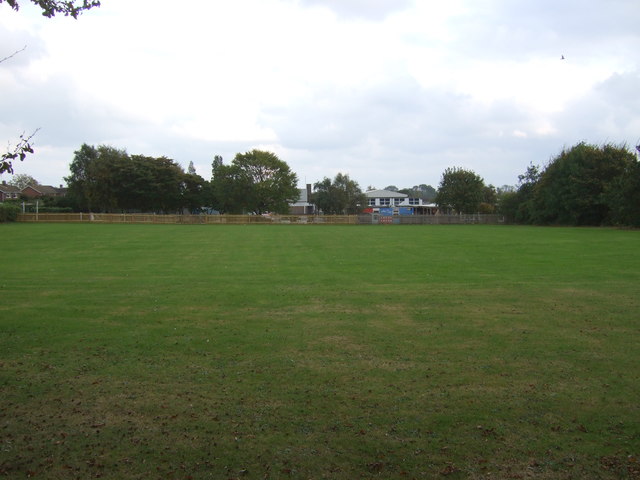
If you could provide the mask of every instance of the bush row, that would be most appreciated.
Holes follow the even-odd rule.
[[[7,222],[12,222],[17,220],[17,216],[20,210],[20,206],[16,204],[6,203],[0,203],[0,223]]]

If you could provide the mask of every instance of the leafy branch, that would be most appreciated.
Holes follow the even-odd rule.
[[[0,157],[0,174],[7,172],[13,175],[14,171],[12,162],[16,160],[24,161],[28,153],[33,155],[34,151],[32,145],[32,139],[40,128],[38,128],[30,135],[27,138],[24,133],[20,135],[20,139],[16,146],[12,149],[9,147],[7,152],[2,154]]]
[[[75,0],[71,1],[47,0],[32,0],[30,1],[42,9],[42,15],[49,18],[53,17],[57,13],[63,14],[65,16],[70,16],[76,19],[83,11],[100,6],[100,0],[84,0],[77,6]],[[20,10],[18,0],[0,0],[0,4],[6,1],[10,7],[16,11]]]
[[[82,12],[91,8],[100,6],[100,0],[78,0],[77,5],[75,0],[29,0],[42,9],[42,15],[49,18],[53,17],[57,13],[77,19]],[[31,134],[27,138],[23,132],[18,143],[12,150],[10,144],[7,152],[0,155],[0,174],[7,172],[13,174],[13,161],[18,160],[23,161],[27,155],[35,153],[30,142],[39,129],[37,129]],[[18,0],[0,0],[0,4],[6,2],[13,10],[18,11],[20,6]],[[0,64],[26,49],[25,45],[21,50],[17,50],[12,54],[0,60]]]

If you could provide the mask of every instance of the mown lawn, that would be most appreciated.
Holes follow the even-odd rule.
[[[217,479],[494,478],[587,479],[640,478],[640,231],[492,226],[192,226],[0,224],[3,253],[0,286],[0,474],[10,478]]]

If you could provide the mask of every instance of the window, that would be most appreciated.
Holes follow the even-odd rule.
[[[376,199],[374,198],[369,198],[368,203],[369,206],[375,206],[376,204]]]
[[[390,204],[390,198],[381,198],[379,199],[380,203],[378,203],[382,206],[389,206]]]
[[[419,205],[420,203],[420,199],[418,198],[409,198],[409,205]]]
[[[400,205],[403,199],[401,198],[394,198],[394,205]]]

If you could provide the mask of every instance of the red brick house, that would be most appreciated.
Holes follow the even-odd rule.
[[[22,190],[21,194],[29,198],[37,198],[46,196],[53,197],[60,197],[66,194],[67,189],[62,187],[62,185],[58,188],[52,186],[44,185],[37,185],[33,186],[29,185]]]
[[[8,184],[4,180],[0,186],[0,202],[4,202],[5,200],[18,199],[21,193],[20,189],[14,186]]]

